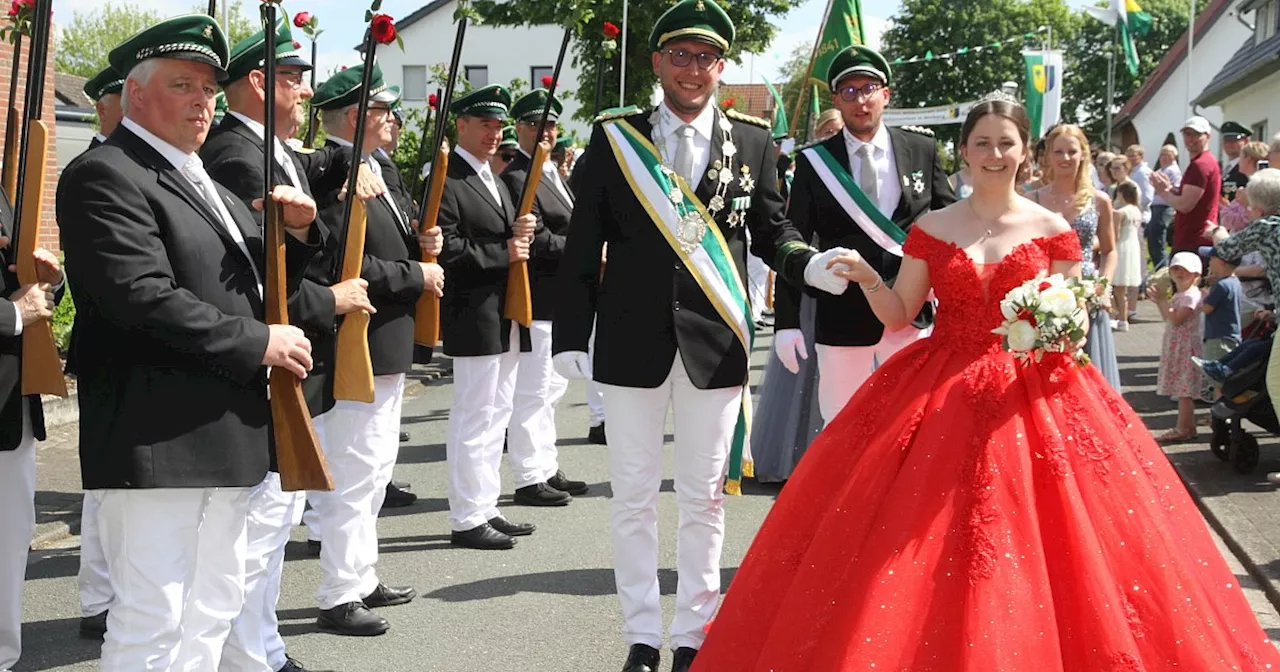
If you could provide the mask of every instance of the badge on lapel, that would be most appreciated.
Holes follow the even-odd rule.
[[[923,171],[917,170],[912,173],[911,176],[912,186],[915,194],[919,195],[923,193],[925,188],[923,173]]]
[[[734,228],[745,225],[747,212],[751,205],[751,196],[733,197],[730,206],[730,213],[726,224],[731,228]]]
[[[741,168],[742,175],[739,181],[739,187],[749,194],[754,190],[755,184],[754,180],[750,174],[750,168],[746,165],[742,165]]]

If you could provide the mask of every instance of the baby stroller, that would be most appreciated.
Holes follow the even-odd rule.
[[[1280,435],[1280,425],[1266,388],[1265,380],[1268,358],[1264,357],[1233,373],[1223,384],[1223,395],[1212,407],[1210,448],[1214,455],[1230,463],[1237,473],[1248,474],[1255,469],[1259,461],[1260,453],[1258,441],[1243,428],[1243,420],[1247,420],[1261,427],[1273,435]]]

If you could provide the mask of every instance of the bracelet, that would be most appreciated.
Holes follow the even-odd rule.
[[[869,287],[860,283],[859,286],[866,294],[872,294],[878,292],[884,286],[883,278],[877,277],[876,281]]]

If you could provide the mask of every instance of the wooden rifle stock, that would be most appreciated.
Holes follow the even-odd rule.
[[[415,343],[430,347],[436,346],[440,339],[440,323],[439,298],[432,292],[424,290],[416,303],[415,328]],[[420,223],[420,231],[425,231],[435,226],[438,219],[449,159],[448,154],[442,145],[437,151],[434,161],[428,200],[425,206],[425,216]],[[436,256],[423,254],[422,261],[431,263],[436,261]]]
[[[505,318],[514,321],[527,328],[531,326],[533,319],[531,293],[527,259],[513,262],[509,265],[504,313]],[[550,145],[544,141],[538,143],[531,161],[526,182],[516,216],[520,217],[531,214],[542,175],[543,167],[550,151]]]
[[[18,283],[23,286],[38,283],[34,253],[38,245],[45,185],[45,174],[47,158],[48,130],[42,120],[31,120],[22,212],[18,214],[22,234],[19,238],[16,252]],[[43,320],[24,326],[22,336],[22,395],[43,394],[66,397],[67,391],[61,363],[49,320]]]
[[[360,310],[345,315],[338,331],[335,356],[334,387],[334,399],[374,403],[374,384],[368,338],[370,314]],[[340,281],[355,279],[361,276],[367,225],[366,207],[363,201],[352,194],[347,195],[352,200],[351,217],[347,224],[347,244],[344,251]]]

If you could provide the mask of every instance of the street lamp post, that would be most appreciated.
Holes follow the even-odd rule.
[[[1112,141],[1113,111],[1112,113],[1114,90],[1114,71],[1115,61],[1113,50],[1109,47],[1104,53],[1104,57],[1107,61],[1108,68],[1107,73],[1107,87],[1105,107],[1105,135],[1103,141],[1103,151],[1109,151]]]

